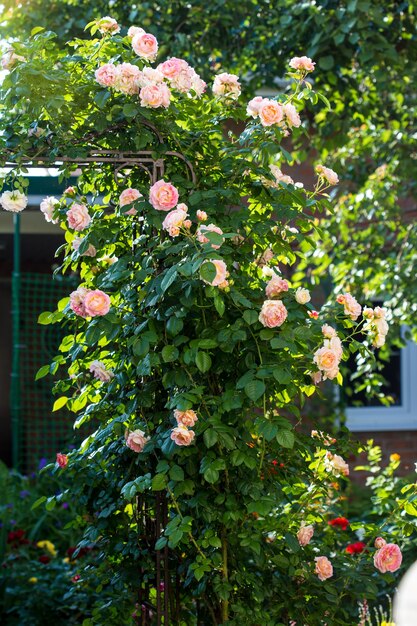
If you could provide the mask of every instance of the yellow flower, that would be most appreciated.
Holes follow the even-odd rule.
[[[388,622],[385,621],[381,622],[380,626],[396,626],[394,622]],[[400,455],[395,455],[398,456]]]
[[[390,455],[390,462],[394,463],[395,462],[399,462],[401,458],[401,457],[398,453],[394,453]],[[386,625],[389,626],[393,623],[390,623],[386,622]],[[383,626],[382,623],[381,626]]]
[[[51,556],[56,556],[57,552],[53,543],[47,540],[37,541],[37,547],[42,548],[49,552]]]
[[[34,584],[38,582],[38,578],[34,577],[32,577],[28,579],[28,582]]]

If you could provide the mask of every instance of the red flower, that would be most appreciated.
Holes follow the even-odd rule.
[[[7,536],[7,543],[12,544],[14,548],[20,545],[26,545],[30,543],[28,539],[25,538],[25,530],[19,529],[14,530],[16,531],[10,531]]]
[[[61,453],[57,453],[56,457],[56,461],[61,469],[66,467],[68,463],[68,459],[67,455]]]
[[[72,582],[74,583],[78,582],[81,578],[81,576],[77,574],[75,574],[71,579]]]
[[[329,520],[328,523],[329,525],[334,526],[340,527],[341,530],[346,530],[349,524],[349,521],[344,517],[338,517],[331,520]]]
[[[365,547],[366,549],[366,544],[363,542],[359,541],[348,545],[346,548],[346,553],[351,554],[359,554],[364,551]]]
[[[38,559],[39,562],[44,564],[48,564],[49,563],[51,559],[46,555],[41,555]]]

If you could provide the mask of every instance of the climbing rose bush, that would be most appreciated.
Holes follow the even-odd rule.
[[[4,82],[5,134],[1,136],[3,161],[14,161],[1,201],[5,210],[20,211],[26,206],[24,166],[35,155],[62,162],[61,174],[64,179],[83,163],[77,186],[68,187],[60,199],[46,198],[40,208],[46,220],[59,224],[65,235],[59,272],[76,274],[79,284],[56,308],[40,316],[40,323],[62,323],[68,333],[50,367],[41,368],[38,377],[59,371],[55,409],[65,406],[74,413],[76,429],[88,430],[82,445],[74,451],[60,450],[53,471],[71,475],[71,496],[85,507],[83,544],[97,546],[97,573],[132,605],[132,623],[155,619],[156,603],[180,601],[168,623],[241,624],[351,624],[366,588],[369,601],[378,594],[378,583],[401,566],[400,547],[393,541],[377,548],[373,545],[381,529],[364,525],[361,538],[367,549],[349,548],[340,543],[341,527],[328,521],[341,518],[342,491],[351,472],[347,460],[353,449],[345,437],[336,438],[310,428],[317,420],[305,400],[321,394],[322,381],[342,385],[340,365],[354,351],[369,359],[388,331],[382,308],[365,312],[349,291],[319,308],[308,284],[298,284],[296,268],[313,235],[320,238],[319,215],[333,208],[326,188],[339,182],[336,173],[322,165],[313,189],[308,190],[291,178],[292,155],[281,145],[285,136],[296,140],[306,130],[304,106],[317,108],[319,97],[308,78],[316,63],[303,56],[289,61],[290,89],[276,97],[245,99],[243,79],[222,71],[208,88],[185,59],[160,59],[157,37],[134,25],[127,30],[108,16],[88,26],[93,38],[69,42],[65,55],[54,47],[54,34],[37,31],[25,45],[13,43],[17,55],[24,48],[25,60],[14,65]],[[156,557],[161,554],[169,572],[163,583],[156,576]],[[105,623],[121,624],[117,603],[113,602]],[[159,503],[166,502],[168,518],[161,526],[155,520]],[[137,596],[144,604],[134,610]]]

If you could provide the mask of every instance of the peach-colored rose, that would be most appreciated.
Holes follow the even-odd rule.
[[[207,86],[207,85],[204,80],[202,80],[200,76],[193,70],[192,71],[191,75],[192,77],[192,89],[199,98],[205,91]]]
[[[265,300],[262,306],[259,316],[259,320],[264,327],[273,328],[281,326],[285,321],[287,317],[288,313],[286,308],[281,300]]]
[[[158,50],[158,43],[156,38],[151,34],[145,32],[135,34],[132,39],[132,47],[134,51],[139,57],[144,58],[151,61],[155,60]]]
[[[324,324],[322,327],[322,332],[325,338],[330,339],[337,336],[336,330],[334,328],[327,324]]]
[[[235,100],[238,98],[241,92],[241,87],[239,82],[239,78],[237,75],[226,73],[221,73],[215,77],[213,84],[213,94],[218,97],[234,99]]]
[[[159,180],[151,187],[150,191],[149,202],[156,210],[169,211],[177,204],[179,195],[178,191],[175,186],[170,183],[163,180]]]
[[[325,345],[318,349],[314,354],[313,362],[317,365],[318,369],[322,371],[325,377],[325,378],[332,379],[336,378],[339,372],[339,368],[340,358],[338,352],[334,349],[327,345]]]
[[[311,295],[308,289],[298,287],[295,293],[295,300],[300,304],[304,304],[308,303],[311,299]]]
[[[149,108],[168,108],[170,103],[171,93],[168,87],[165,83],[160,83],[156,84],[150,85],[141,88],[140,93],[140,100],[141,106]]]
[[[65,195],[74,196],[76,193],[76,188],[72,186],[70,186],[66,188],[63,193]]]
[[[115,19],[108,16],[98,19],[98,23],[97,21],[99,31],[103,34],[115,34],[120,32],[120,27]]]
[[[277,183],[283,182],[287,184],[294,184],[294,180],[288,175],[283,174],[283,173],[279,167],[273,164],[270,164],[269,167]]]
[[[183,224],[184,228],[186,228],[188,230],[190,229],[192,225],[192,221],[190,219],[186,219]]]
[[[309,544],[314,534],[314,529],[313,525],[302,525],[297,533],[297,537],[299,544],[303,547]]]
[[[67,219],[69,227],[77,231],[82,231],[88,227],[91,222],[91,218],[85,205],[81,204],[74,203],[70,208],[67,213]]]
[[[395,572],[400,568],[402,561],[402,554],[400,549],[398,545],[391,543],[387,543],[374,553],[374,564],[377,569],[382,573],[391,572]]]
[[[95,360],[90,365],[89,370],[93,375],[97,379],[103,382],[109,382],[114,376],[113,371],[107,370],[105,366],[101,361]]]
[[[115,65],[111,63],[103,65],[95,71],[95,76],[96,80],[101,86],[110,87],[114,86],[116,82],[118,73]]]
[[[68,464],[68,456],[64,454],[60,453],[57,453],[56,456],[56,461],[60,468],[65,468]]]
[[[91,244],[90,243],[86,251],[82,253],[82,256],[95,257],[97,253],[97,251],[95,247]],[[73,239],[72,244],[72,249],[76,251],[79,251],[80,246],[83,241],[83,238],[77,236]]]
[[[339,455],[334,455],[328,451],[326,454],[326,466],[328,470],[333,472],[336,476],[338,475],[349,476],[349,466],[343,458]]]
[[[196,234],[197,238],[200,243],[209,243],[209,239],[205,236],[204,232],[214,232],[222,236],[223,232],[221,228],[213,224],[201,225],[198,229]],[[213,243],[211,246],[214,249],[218,249],[222,246]]]
[[[323,556],[315,557],[315,572],[320,580],[323,581],[333,576],[333,569],[332,565],[330,561],[327,557]]]
[[[141,28],[136,26],[132,26],[128,28],[127,36],[131,39],[136,35],[145,33],[144,29]]]
[[[375,540],[374,545],[377,549],[380,549],[387,544],[386,540],[381,537],[377,537]]]
[[[208,217],[206,212],[201,210],[197,210],[196,215],[197,219],[200,221],[205,221],[209,218]]]
[[[249,102],[246,109],[247,115],[252,117],[254,118],[258,117],[259,113],[259,109],[264,97],[259,96],[256,96],[251,100]]]
[[[170,80],[177,76],[180,72],[189,69],[189,64],[185,60],[174,57],[172,57],[157,66],[157,70],[163,74],[166,78]]]
[[[158,69],[154,69],[149,67],[145,67],[140,73],[139,79],[139,83],[140,87],[143,87],[158,84],[164,82],[164,76]]]
[[[202,264],[209,262],[215,266],[216,271],[216,275],[211,282],[209,282],[203,279],[203,281],[213,286],[220,286],[226,279],[228,275],[227,266],[223,260],[213,259],[207,260]]]
[[[119,203],[120,207],[127,206],[125,205],[131,204],[137,200],[143,197],[141,193],[137,189],[133,188],[128,188],[123,190],[119,197]],[[133,207],[124,214],[128,215],[137,215],[137,210]]]
[[[338,296],[337,298],[337,302],[344,305],[344,313],[348,316],[354,321],[360,316],[362,310],[361,306],[353,296],[349,293],[345,293]]]
[[[125,437],[126,446],[135,452],[140,453],[142,452],[146,444],[149,440],[149,437],[146,437],[144,431],[140,430],[141,429],[137,429],[133,431],[126,430]]]
[[[70,308],[78,315],[82,317],[86,317],[87,315],[85,309],[84,303],[84,299],[89,290],[83,287],[78,287],[78,289],[70,294]]]
[[[138,67],[129,63],[122,63],[116,67],[116,77],[114,87],[118,90],[129,95],[136,95],[139,91],[139,82],[141,75],[141,73]]]
[[[294,57],[290,60],[289,65],[294,69],[299,70],[303,70],[309,72],[313,71],[315,66],[315,62],[313,62],[310,58],[306,56],[300,57]]]
[[[182,425],[188,428],[192,428],[198,420],[198,418],[194,410],[190,409],[189,410],[183,411],[178,410],[174,410],[174,416],[178,424],[178,425]]]
[[[298,112],[294,105],[288,103],[283,106],[283,110],[286,121],[289,127],[299,127],[301,124],[301,120]]]
[[[161,226],[168,232],[170,236],[175,237],[179,235],[180,229],[184,224],[187,217],[187,212],[179,205],[175,210],[169,212],[166,216]]]
[[[339,179],[337,173],[333,171],[333,170],[322,165],[317,165],[315,169],[319,176],[326,181],[330,185],[336,185],[339,181]]]
[[[193,83],[193,73],[192,68],[188,67],[184,69],[171,79],[171,87],[177,90],[182,93],[187,93],[191,90]]]
[[[46,221],[55,224],[57,224],[59,220],[53,218],[53,214],[56,206],[60,203],[58,199],[54,197],[48,196],[40,203],[40,209],[44,216]]]
[[[275,296],[281,295],[283,292],[287,292],[289,288],[288,282],[284,279],[283,279],[276,275],[273,275],[271,279],[266,286],[265,291],[267,298],[270,299]]]
[[[110,298],[107,294],[100,290],[91,290],[86,293],[84,299],[84,305],[85,311],[87,316],[95,317],[96,316],[103,316],[107,314],[110,308]]]
[[[280,123],[283,119],[284,114],[282,105],[274,100],[264,98],[260,105],[259,110],[259,116],[262,126],[271,126]]]
[[[374,317],[374,311],[372,308],[368,307],[364,307],[363,310],[363,317],[364,317],[369,320],[372,320]]]
[[[180,424],[178,427],[172,429],[170,437],[178,446],[189,446],[194,440],[195,436],[195,432],[189,429],[185,426]]]

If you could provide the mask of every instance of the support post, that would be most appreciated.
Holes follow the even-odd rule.
[[[14,242],[12,284],[12,305],[11,309],[12,317],[12,365],[11,378],[10,401],[12,436],[12,459],[13,467],[19,468],[20,418],[21,407],[20,400],[20,298],[20,282],[21,278],[20,271],[20,213],[14,213]]]

